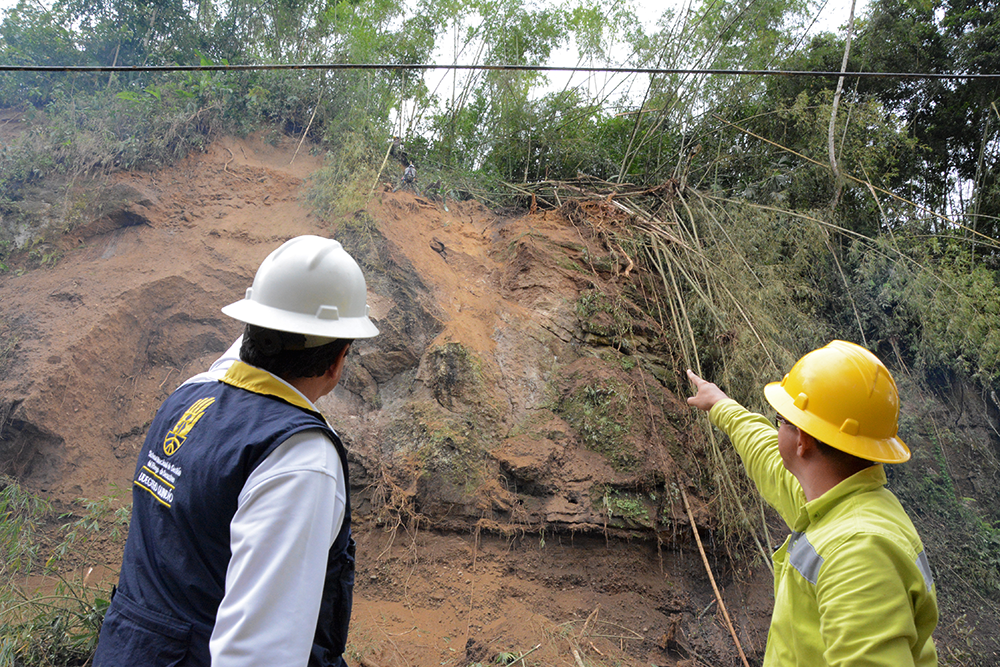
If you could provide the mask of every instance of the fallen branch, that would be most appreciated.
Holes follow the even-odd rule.
[[[289,166],[291,165],[298,153],[310,129],[320,105],[324,91],[323,91],[322,87],[312,114],[293,155],[289,162]]]
[[[686,492],[682,486],[678,484],[683,502],[690,521],[691,525],[704,565],[717,600],[729,630],[733,638],[744,667],[750,667],[734,628],[720,592],[718,588],[698,531],[693,514],[690,507]]]
[[[523,666],[527,664],[523,662],[525,658],[529,655],[540,648],[541,648],[542,644],[540,642],[531,649],[524,653],[516,659],[515,659],[513,663],[509,663],[512,665],[516,664],[517,662],[521,662]]]
[[[582,629],[578,634],[577,639],[580,640],[586,632],[591,621],[595,619],[600,609],[600,605],[597,605],[591,614],[587,618]]]

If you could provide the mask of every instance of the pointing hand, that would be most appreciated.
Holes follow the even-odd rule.
[[[729,398],[718,386],[701,378],[688,368],[687,373],[688,378],[696,388],[696,394],[687,399],[688,404],[705,411],[709,411],[717,402]]]

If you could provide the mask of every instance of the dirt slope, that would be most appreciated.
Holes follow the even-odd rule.
[[[599,238],[557,212],[501,219],[475,202],[436,202],[408,193],[379,190],[366,209],[342,221],[321,222],[300,203],[308,177],[321,161],[293,144],[227,139],[167,170],[125,174],[62,195],[80,202],[82,224],[22,255],[23,268],[0,275],[0,324],[16,344],[0,383],[0,470],[55,499],[96,498],[129,486],[137,450],[157,406],[181,380],[205,368],[241,329],[218,309],[241,296],[263,256],[291,236],[310,233],[338,237],[366,269],[373,315],[383,335],[357,344],[343,385],[319,404],[350,447],[359,539],[358,591],[350,649],[354,662],[370,666],[492,663],[501,652],[528,652],[527,665],[574,665],[608,665],[740,664],[690,535],[679,492],[686,489],[711,548],[712,515],[694,482],[702,474],[688,434],[688,408],[669,389],[677,380],[664,363],[659,331],[620,296],[641,286]],[[759,565],[735,571],[715,553],[712,562],[747,655],[761,655],[770,611],[769,574]]]
[[[47,253],[62,253],[54,267],[4,274],[0,288],[4,318],[18,343],[3,382],[1,415],[6,416],[0,448],[4,469],[39,489],[63,497],[104,495],[110,483],[127,484],[145,426],[165,394],[238,335],[239,328],[217,310],[241,294],[260,259],[288,236],[322,231],[322,227],[296,202],[304,178],[319,165],[315,158],[301,156],[288,168],[289,153],[273,154],[267,145],[217,143],[204,155],[195,156],[167,172],[125,174],[104,185],[100,198],[89,203],[92,220],[59,239]]]

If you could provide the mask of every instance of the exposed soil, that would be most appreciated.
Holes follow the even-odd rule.
[[[441,201],[380,187],[366,209],[335,223],[319,220],[301,203],[309,177],[322,162],[290,140],[276,146],[254,139],[222,139],[168,170],[117,174],[105,181],[34,193],[36,201],[79,202],[81,222],[66,233],[36,242],[0,280],[0,325],[17,342],[0,383],[0,470],[66,507],[77,497],[98,498],[129,487],[137,452],[157,406],[181,380],[205,368],[241,331],[218,308],[241,297],[262,258],[289,237],[310,233],[338,237],[366,269],[372,314],[383,334],[357,345],[342,385],[319,404],[351,450],[359,555],[358,582],[349,653],[362,666],[495,664],[500,654],[525,655],[525,665],[741,665],[691,533],[679,494],[689,495],[720,588],[750,664],[760,664],[771,607],[771,577],[761,563],[735,565],[714,549],[712,508],[699,489],[701,444],[689,437],[690,410],[671,390],[679,382],[657,327],[620,296],[642,285],[598,235],[556,212],[501,218],[474,202]],[[106,538],[72,565],[82,572],[116,566],[121,543]],[[631,318],[624,337],[621,314]]]

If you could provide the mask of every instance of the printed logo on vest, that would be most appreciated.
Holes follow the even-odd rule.
[[[215,402],[215,397],[208,397],[200,400],[191,405],[165,437],[163,444],[164,455],[171,456],[182,446],[191,430],[201,418],[209,406]]]
[[[158,474],[148,466],[143,466],[137,474],[133,484],[149,492],[162,504],[170,508],[173,501],[175,487]]]

